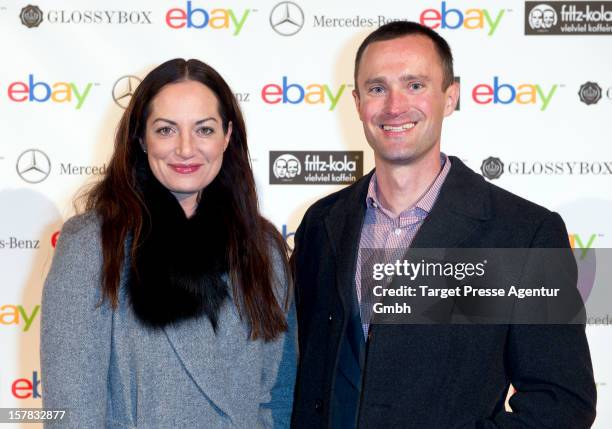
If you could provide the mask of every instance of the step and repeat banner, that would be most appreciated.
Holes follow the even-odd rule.
[[[612,1],[485,1],[481,0],[415,1],[284,1],[190,0],[76,1],[42,0],[34,3],[0,0],[0,115],[3,126],[0,141],[0,371],[0,407],[40,407],[42,395],[39,350],[41,290],[62,224],[74,213],[73,198],[78,191],[104,174],[112,148],[117,123],[141,78],[156,65],[175,57],[198,58],[216,68],[228,81],[245,113],[251,155],[262,209],[292,247],[293,235],[306,209],[316,200],[347,185],[373,169],[373,157],[366,142],[352,99],[354,54],[363,37],[380,25],[395,20],[413,20],[438,30],[454,49],[456,78],[461,84],[460,107],[444,123],[442,151],[459,157],[489,181],[563,215],[572,243],[586,258],[590,250],[612,245]],[[597,429],[612,427],[612,318],[591,321],[587,329],[598,389]]]

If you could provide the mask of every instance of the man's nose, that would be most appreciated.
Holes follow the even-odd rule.
[[[391,115],[396,116],[401,114],[408,110],[408,108],[410,101],[410,97],[403,91],[395,89],[391,89],[388,93],[387,100],[386,98],[385,113]]]

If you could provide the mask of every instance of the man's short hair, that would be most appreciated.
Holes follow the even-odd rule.
[[[390,40],[410,35],[422,35],[432,40],[439,56],[443,72],[443,78],[442,89],[445,90],[454,82],[453,59],[451,49],[445,39],[441,37],[438,33],[428,27],[422,25],[415,22],[407,21],[395,21],[387,24],[380,27],[368,35],[361,44],[357,51],[354,70],[355,89],[358,90],[357,79],[361,58],[367,46],[374,42]]]

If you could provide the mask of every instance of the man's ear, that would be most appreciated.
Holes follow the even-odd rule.
[[[360,119],[362,120],[361,116],[360,103],[360,95],[358,91],[358,89],[353,89],[352,93],[357,111]]]
[[[445,90],[445,97],[444,116],[448,116],[454,112],[456,108],[460,93],[460,85],[458,82],[454,82]]]

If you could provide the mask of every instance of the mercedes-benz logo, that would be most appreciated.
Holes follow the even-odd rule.
[[[113,87],[112,94],[114,100],[117,105],[123,109],[127,108],[133,94],[137,86],[140,84],[141,80],[139,77],[131,75],[126,75],[119,78],[115,83]]]
[[[38,6],[32,5],[27,5],[21,9],[20,15],[20,19],[23,25],[29,28],[38,27],[43,20],[43,14],[41,10]]]
[[[304,14],[301,8],[296,3],[289,1],[283,1],[274,6],[270,14],[270,25],[275,32],[283,36],[291,36],[299,32],[304,25],[305,21]]]
[[[51,170],[51,164],[48,156],[43,152],[37,149],[28,149],[19,155],[16,165],[17,174],[25,181],[32,184],[39,183],[46,179],[49,175]]]

